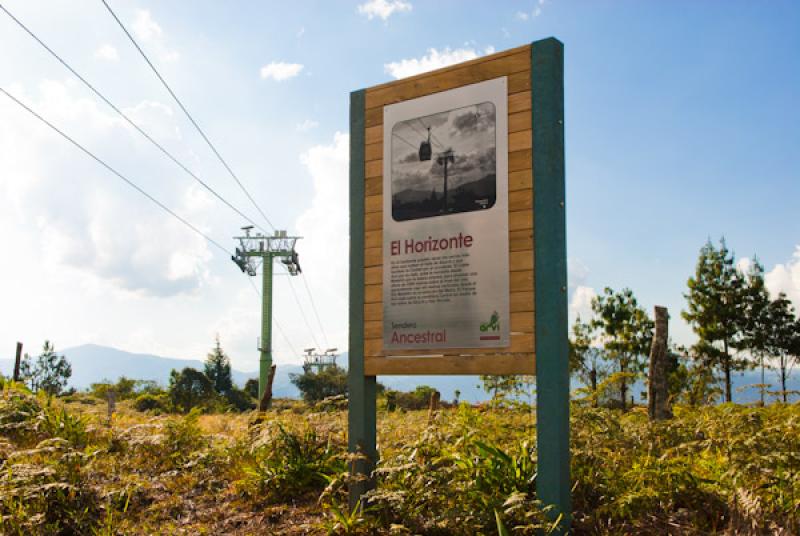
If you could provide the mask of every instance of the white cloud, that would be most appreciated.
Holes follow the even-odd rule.
[[[407,12],[412,11],[412,4],[401,0],[369,0],[357,7],[358,14],[365,15],[369,20],[378,17],[385,21],[394,13]]]
[[[80,153],[63,140],[10,103],[4,102],[0,109],[0,146],[14,152],[7,154],[0,148],[0,177],[22,228],[36,228],[34,247],[40,249],[41,260],[49,267],[77,271],[84,278],[111,283],[115,290],[153,296],[168,296],[192,292],[204,284],[211,253],[205,240],[159,209]],[[75,137],[92,151],[109,159],[125,174],[142,156],[124,142],[128,128],[121,120],[99,108],[94,100],[73,95],[81,94],[74,84],[49,81],[40,84],[37,96],[27,96],[18,87],[15,92],[46,118]],[[130,177],[184,216],[205,215],[193,187],[177,181],[158,181],[155,169],[143,164],[139,174]],[[155,127],[169,117],[161,104],[145,102],[131,109],[148,113],[147,125]],[[0,230],[0,241],[4,240],[4,233]],[[193,218],[197,223],[207,218]]]
[[[311,206],[299,217],[296,223],[298,234],[305,237],[298,245],[300,259],[320,313],[321,318],[326,319],[326,333],[333,345],[347,340],[348,274],[349,197],[348,167],[349,159],[349,135],[336,132],[332,144],[314,146],[302,155],[301,160],[312,178],[314,190]]]
[[[132,27],[134,34],[141,40],[147,42],[160,37],[163,35],[163,31],[161,27],[152,17],[148,10],[138,10],[137,15]]]
[[[518,11],[515,15],[516,20],[527,21],[529,18],[529,14],[526,12]]]
[[[467,48],[451,49],[448,47],[440,51],[434,48],[430,48],[425,56],[418,58],[403,59],[397,62],[388,63],[384,65],[384,71],[392,76],[396,79],[407,77],[445,67],[454,64],[474,59],[482,55],[494,53],[494,47],[489,46],[482,52],[478,51],[473,48]]]
[[[589,320],[592,316],[591,303],[597,294],[592,287],[584,286],[577,286],[574,290],[569,305],[570,316],[574,318],[578,316],[584,321]]]
[[[276,81],[283,81],[295,77],[302,71],[304,67],[302,64],[281,62],[271,62],[271,63],[262,67],[260,71],[260,75],[262,79],[272,79]]]
[[[784,264],[778,264],[771,270],[765,274],[765,283],[773,299],[781,292],[785,293],[789,299],[791,299],[796,309],[800,311],[800,246],[798,244],[791,259]]]
[[[297,39],[298,38],[300,38],[305,34],[306,30],[304,26],[300,28],[296,34]]]
[[[133,33],[138,39],[145,43],[151,44],[156,51],[158,58],[163,62],[174,62],[180,60],[180,55],[178,51],[168,48],[165,43],[165,34],[162,28],[153,18],[148,10],[138,10],[135,21],[132,26]]]
[[[319,122],[309,119],[305,119],[304,121],[296,125],[296,130],[300,132],[306,132],[315,128],[319,126]]]
[[[105,44],[96,50],[94,54],[94,58],[109,61],[118,61],[119,57],[118,52],[116,48],[109,44]]]

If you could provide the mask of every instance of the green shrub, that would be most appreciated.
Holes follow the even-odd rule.
[[[266,437],[255,444],[251,450],[244,466],[245,477],[237,483],[237,487],[249,497],[262,499],[268,502],[279,502],[288,497],[298,497],[313,491],[321,492],[332,478],[346,470],[345,456],[346,446],[330,434],[318,434],[316,429],[310,427],[299,431],[288,430],[280,424],[273,424],[265,430]]]
[[[224,398],[233,409],[240,412],[247,411],[255,409],[256,405],[252,397],[245,391],[234,387],[224,393]]]
[[[151,411],[157,413],[164,413],[169,411],[169,401],[165,395],[146,394],[138,395],[133,405],[136,410],[142,412]]]

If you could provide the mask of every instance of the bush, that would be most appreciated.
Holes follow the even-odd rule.
[[[346,371],[337,365],[333,365],[315,372],[306,367],[303,374],[291,374],[290,377],[292,383],[301,391],[303,398],[306,402],[316,402],[332,396],[343,395],[347,394],[347,375]]]
[[[289,430],[278,424],[265,429],[264,438],[256,442],[249,454],[249,459],[244,466],[245,478],[237,483],[237,487],[248,496],[272,502],[284,500],[288,497],[296,497],[312,491],[321,492],[332,478],[346,470],[345,456],[346,446],[329,434],[318,434],[316,429],[309,427],[299,431]]]
[[[240,412],[252,410],[256,407],[255,402],[248,392],[239,389],[234,386],[223,395],[232,408]]]
[[[169,396],[172,407],[179,411],[187,413],[194,408],[201,408],[205,410],[219,409],[219,398],[210,379],[203,373],[190,367],[186,367],[180,372],[173,370],[170,375]]]
[[[387,405],[387,409],[391,411],[395,409],[413,410],[426,409],[429,407],[431,395],[437,390],[429,386],[423,385],[417,387],[414,391],[408,392],[404,392],[387,389],[385,393]]]
[[[169,402],[166,396],[164,395],[142,394],[137,397],[134,403],[134,408],[139,412],[153,411],[158,413],[167,412],[169,411]]]

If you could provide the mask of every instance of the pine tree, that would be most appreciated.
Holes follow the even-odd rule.
[[[54,396],[60,394],[72,374],[72,368],[65,356],[56,354],[53,345],[50,341],[45,341],[42,353],[34,360],[26,353],[20,367],[22,376],[26,378],[32,390],[37,391],[42,390],[48,394]]]
[[[765,391],[768,386],[765,379],[765,370],[768,366],[765,359],[768,348],[768,338],[770,323],[770,296],[765,284],[763,267],[755,257],[745,277],[744,295],[745,303],[744,313],[740,320],[742,334],[741,347],[748,350],[761,370],[761,379],[759,387],[761,405],[765,405]]]
[[[233,386],[230,361],[228,357],[221,348],[221,346],[218,334],[215,339],[215,346],[206,358],[204,372],[213,385],[214,389],[217,393],[226,394],[232,390]]]
[[[731,372],[735,370],[744,370],[749,365],[746,360],[736,358],[730,351],[741,346],[743,331],[742,318],[746,317],[747,300],[744,277],[736,267],[733,253],[729,251],[723,238],[718,249],[709,241],[701,248],[697,263],[694,277],[690,277],[687,282],[689,292],[683,296],[687,299],[687,310],[682,311],[682,316],[692,327],[699,339],[695,349],[697,354],[703,354],[709,366],[722,369],[725,389],[725,401],[732,402]]]
[[[787,381],[789,373],[800,358],[800,320],[795,319],[795,311],[791,302],[784,293],[780,293],[778,298],[769,303],[768,309],[769,327],[766,346],[769,353],[778,358],[778,365],[780,377],[782,399],[785,404],[788,400]]]
[[[628,387],[628,380],[625,374],[641,374],[646,366],[646,357],[649,351],[653,334],[653,322],[639,305],[631,290],[626,288],[618,293],[607,287],[601,295],[595,297],[592,302],[592,309],[596,316],[592,323],[593,327],[601,330],[604,340],[605,357],[611,362],[615,363],[620,374],[620,405],[625,410]]]

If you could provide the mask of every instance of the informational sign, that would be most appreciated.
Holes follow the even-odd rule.
[[[383,108],[383,347],[388,350],[430,350],[444,348],[502,348],[510,345],[508,196],[508,82],[506,76],[389,105]]]

